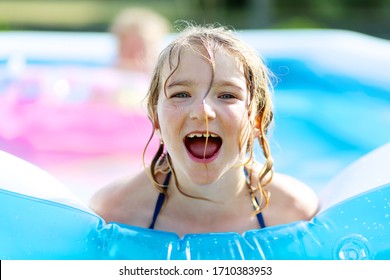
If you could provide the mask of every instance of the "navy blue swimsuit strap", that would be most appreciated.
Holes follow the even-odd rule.
[[[263,212],[261,212],[256,215],[260,226],[260,228],[264,228],[266,227],[262,213]],[[247,178],[247,182],[249,183],[249,174],[246,168],[244,168],[244,173]],[[255,199],[257,204],[258,204],[258,200],[256,196]]]
[[[165,198],[165,194],[162,192],[160,192],[157,200],[153,216],[152,221],[149,227],[149,229],[154,229],[155,223],[157,219],[159,213],[163,205]],[[168,187],[171,175],[171,172],[168,172],[163,184],[164,187]]]
[[[260,228],[264,228],[266,227],[262,213],[261,211],[260,213],[259,213],[256,215],[260,226]],[[258,204],[258,201],[256,197],[255,198],[255,199]]]

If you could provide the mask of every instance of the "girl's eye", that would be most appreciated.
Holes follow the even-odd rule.
[[[183,92],[179,92],[179,93],[172,94],[171,97],[172,98],[186,98],[191,96],[187,93]]]
[[[217,98],[226,99],[232,99],[236,98],[233,94],[225,93],[218,96],[220,97]]]

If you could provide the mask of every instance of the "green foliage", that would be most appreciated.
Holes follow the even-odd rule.
[[[144,6],[152,8],[168,18],[173,23],[178,20],[192,20],[198,23],[211,23],[218,22],[224,25],[230,25],[237,29],[282,28],[333,28],[354,30],[390,39],[390,0],[253,0],[103,0],[0,0],[0,29],[38,29],[59,30],[106,31],[113,18],[121,9],[132,6]]]

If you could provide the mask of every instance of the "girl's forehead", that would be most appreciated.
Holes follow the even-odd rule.
[[[176,65],[180,55],[180,60],[186,57],[188,58],[203,59],[207,61],[215,61],[216,58],[221,55],[225,57],[228,57],[232,59],[237,59],[235,55],[224,46],[213,47],[200,45],[184,45],[179,48],[175,48],[171,53],[170,60]]]
[[[216,74],[221,73],[224,75],[229,74],[229,76],[233,75],[244,75],[243,64],[238,57],[224,47],[222,47],[208,51],[202,46],[193,46],[185,46],[179,49],[173,50],[164,62],[162,74],[163,74],[163,80],[174,77],[181,73],[192,69],[198,66],[200,68],[205,71],[214,71]],[[172,76],[170,75],[174,72]]]

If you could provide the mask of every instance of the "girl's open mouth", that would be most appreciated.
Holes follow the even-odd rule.
[[[195,158],[200,159],[211,159],[219,150],[222,145],[222,138],[217,135],[213,133],[192,133],[185,136],[184,143],[188,152]]]

